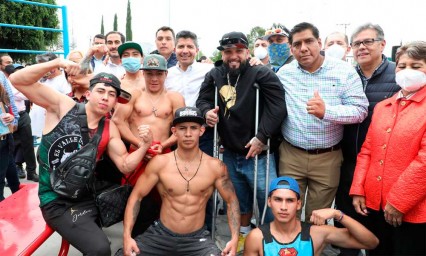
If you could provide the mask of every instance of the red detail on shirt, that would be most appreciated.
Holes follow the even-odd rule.
[[[298,255],[298,253],[296,249],[294,248],[281,248],[279,252],[279,256],[294,256]]]

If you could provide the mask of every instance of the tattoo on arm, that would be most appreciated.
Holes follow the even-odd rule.
[[[136,223],[136,220],[138,216],[140,209],[140,207],[141,201],[140,201],[136,202],[136,203],[133,208],[133,223]]]
[[[235,193],[235,190],[233,185],[230,179],[228,172],[227,172],[225,164],[222,161],[221,163],[221,167],[224,171],[221,175],[222,186],[225,191],[228,192]]]
[[[239,205],[236,200],[235,200],[230,203],[230,208],[228,214],[230,214],[229,223],[231,230],[231,231],[235,231],[239,232],[240,222],[240,212]]]
[[[90,66],[90,61],[92,57],[91,55],[86,55],[82,61],[80,63],[80,74],[87,74],[88,70],[89,72]]]

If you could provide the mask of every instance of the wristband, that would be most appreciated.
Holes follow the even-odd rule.
[[[340,214],[340,217],[337,219],[333,219],[336,221],[341,222],[342,218],[343,220],[344,214],[341,210],[339,210]]]

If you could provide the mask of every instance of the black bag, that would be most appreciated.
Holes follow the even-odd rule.
[[[105,190],[95,197],[96,204],[99,211],[99,216],[102,227],[108,227],[119,222],[123,220],[126,206],[128,198],[132,190],[132,186],[129,184],[120,185],[114,184],[113,186]]]
[[[72,154],[54,170],[50,169],[50,181],[53,190],[61,196],[70,199],[77,200],[89,199],[92,195],[92,191],[91,191],[94,180],[94,170],[96,166],[96,158],[98,150],[98,146],[100,141],[104,126],[104,119],[103,117],[99,123],[97,132],[87,144],[89,138],[88,133],[87,119],[84,104],[78,104],[78,109],[77,114],[80,120],[81,128],[81,132],[83,139],[84,146],[79,150]]]

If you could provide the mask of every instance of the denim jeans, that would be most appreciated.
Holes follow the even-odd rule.
[[[252,212],[253,204],[254,180],[254,167],[255,159],[253,158],[246,159],[244,155],[238,154],[225,149],[223,156],[223,160],[227,167],[232,182],[235,188],[236,194],[239,201],[241,214],[246,214]],[[266,200],[265,193],[269,184],[266,185],[266,155],[258,156],[257,185],[257,201],[260,215],[262,215]],[[273,154],[269,154],[269,183],[275,178],[277,177],[276,172],[275,162]],[[268,207],[265,217],[265,223],[270,223],[273,219],[273,215]]]

